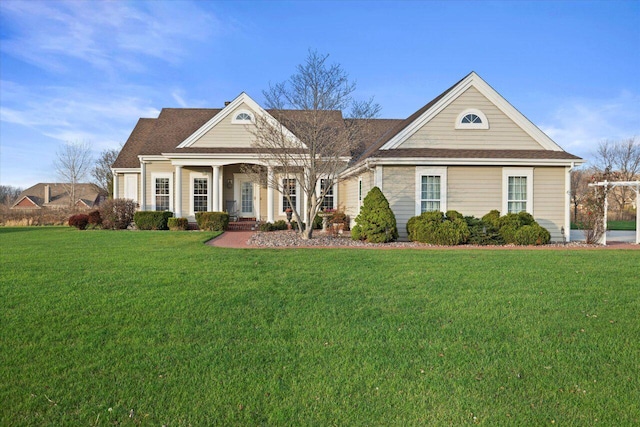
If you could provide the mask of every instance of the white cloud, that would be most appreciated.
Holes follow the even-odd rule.
[[[199,8],[197,3],[171,2],[128,3],[116,1],[18,1],[4,0],[0,5],[5,23],[12,28],[11,35],[4,38],[1,48],[4,54],[13,56],[50,71],[60,72],[71,71],[72,65],[68,60],[79,60],[103,71],[112,72],[120,68],[140,72],[146,69],[139,57],[156,58],[175,65],[189,52],[184,46],[187,41],[205,41],[223,30],[221,22],[212,15]]]
[[[607,99],[571,99],[561,103],[559,108],[551,113],[549,119],[539,126],[542,130],[567,151],[588,158],[596,149],[599,142],[603,140],[618,140],[640,134],[640,95],[626,91],[613,98]]]
[[[35,130],[42,135],[64,142],[87,141],[97,150],[117,147],[125,141],[138,117],[157,117],[160,111],[151,106],[148,98],[129,96],[127,88],[122,88],[122,93],[107,93],[62,87],[25,87],[12,82],[2,81],[3,88],[3,103],[0,107],[0,120],[4,123],[21,125]],[[3,138],[3,147],[12,145],[12,141]],[[143,93],[149,89],[139,88],[132,92]]]

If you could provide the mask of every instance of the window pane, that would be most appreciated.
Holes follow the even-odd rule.
[[[296,183],[295,179],[283,179],[282,184],[283,182],[283,197],[282,195],[283,203],[283,210],[293,207],[291,205],[285,196],[285,194],[289,194],[294,207],[296,204]]]
[[[509,213],[516,213],[526,211],[527,195],[527,177],[512,176],[508,178],[508,209]]]
[[[164,211],[169,210],[169,178],[155,178],[156,211]]]
[[[324,197],[321,207],[324,209],[333,209],[334,207],[333,186],[331,186],[328,190]],[[327,186],[329,182],[329,180],[325,179],[321,179],[320,183],[321,185],[321,191],[324,192],[324,191]]]
[[[421,208],[422,212],[433,211],[433,210],[440,211],[441,185],[441,176],[437,175],[431,176],[421,176]]]

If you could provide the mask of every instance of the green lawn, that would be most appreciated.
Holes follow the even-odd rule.
[[[620,221],[608,220],[607,223],[607,229],[611,231],[612,230],[627,231],[636,231],[636,220],[630,221]],[[571,222],[571,230],[577,230],[582,229],[582,225]]]
[[[638,250],[370,250],[362,249],[234,250],[203,246],[207,233],[81,231],[65,228],[0,228],[0,425],[222,425],[269,425],[316,426],[339,425],[452,425],[477,423],[487,425],[628,425],[640,422],[640,291]]]
[[[608,221],[607,224],[609,230],[635,230],[636,228],[636,221],[634,220],[632,221]]]

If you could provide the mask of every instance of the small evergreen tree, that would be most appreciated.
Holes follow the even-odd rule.
[[[385,243],[398,239],[398,234],[395,216],[389,205],[388,201],[382,192],[378,187],[373,187],[364,199],[360,213],[355,220],[356,224],[353,228],[351,237],[355,240],[363,240],[373,243]]]

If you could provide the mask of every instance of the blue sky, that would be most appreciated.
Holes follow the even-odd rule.
[[[331,60],[340,64],[358,84],[356,96],[363,99],[373,96],[382,107],[381,118],[405,118],[473,70],[568,152],[589,158],[600,140],[640,136],[640,1],[448,2],[268,1],[47,1],[1,0],[0,11],[0,184],[27,187],[36,183],[57,180],[52,164],[57,149],[66,142],[84,141],[92,146],[96,155],[105,148],[118,148],[127,138],[139,117],[156,117],[162,107],[220,107],[243,91],[262,103],[262,90],[289,77],[311,48],[330,55]]]

